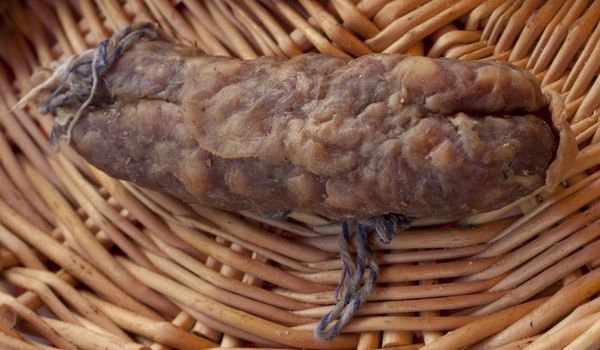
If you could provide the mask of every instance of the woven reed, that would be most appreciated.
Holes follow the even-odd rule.
[[[600,81],[596,77],[600,68],[600,1],[568,0],[430,0],[333,0],[329,1],[233,0],[32,0],[0,2],[0,263],[4,288],[0,294],[0,349],[200,349],[214,347],[452,349],[470,346],[475,349],[597,349],[600,339],[600,254],[600,174],[594,172],[600,161],[599,125]],[[90,47],[112,33],[136,21],[155,21],[176,39],[214,54],[252,58],[262,55],[293,55],[314,50],[336,55],[356,56],[373,52],[394,52],[473,59],[496,58],[530,69],[545,87],[562,92],[581,151],[562,188],[550,196],[531,196],[502,211],[463,220],[457,228],[416,228],[398,235],[388,246],[376,246],[382,271],[377,288],[354,321],[333,342],[316,342],[311,333],[315,323],[334,303],[332,292],[340,277],[341,263],[337,255],[338,225],[307,214],[293,213],[287,221],[270,220],[248,213],[229,213],[202,207],[191,208],[171,198],[111,178],[89,166],[66,146],[57,155],[48,146],[46,135],[53,122],[30,106],[25,110],[10,109],[30,87],[29,78],[36,66],[49,66],[52,61]]]

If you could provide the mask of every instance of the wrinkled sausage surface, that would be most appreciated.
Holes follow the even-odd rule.
[[[289,59],[266,57],[250,60],[207,56],[194,49],[163,41],[140,40],[125,51],[100,78],[100,89],[73,129],[72,145],[87,160],[110,175],[177,196],[185,201],[204,204],[229,210],[250,209],[264,214],[293,208],[335,219],[360,219],[388,213],[403,214],[407,216],[451,219],[499,208],[533,191],[544,184],[546,172],[555,155],[558,143],[554,130],[542,118],[549,113],[547,103],[532,75],[511,65],[492,61],[471,62],[387,54],[375,54],[351,59],[309,53]],[[67,102],[55,110],[55,114],[74,113],[80,104]]]

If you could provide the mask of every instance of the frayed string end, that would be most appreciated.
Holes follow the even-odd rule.
[[[70,142],[73,127],[80,118],[83,112],[92,102],[98,90],[100,78],[122,54],[130,46],[144,36],[154,38],[161,34],[158,30],[156,25],[151,23],[134,26],[130,26],[116,35],[112,38],[101,41],[96,48],[72,56],[63,63],[57,66],[49,78],[26,94],[13,108],[24,108],[26,104],[37,96],[44,90],[51,90],[52,92],[47,100],[39,109],[42,114],[52,113],[59,107],[67,103],[81,103],[74,114],[63,115],[55,120],[55,125],[50,136],[50,142],[54,148],[58,148],[58,139],[63,136]]]

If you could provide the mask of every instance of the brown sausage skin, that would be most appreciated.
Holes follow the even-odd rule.
[[[111,175],[157,190],[170,193],[186,201],[232,210],[247,209],[265,213],[294,209],[319,214],[334,219],[361,219],[389,213],[418,217],[452,219],[501,207],[533,191],[544,184],[545,174],[556,153],[558,141],[552,129],[540,116],[549,114],[548,103],[534,79],[527,73],[511,65],[491,61],[469,62],[397,55],[374,54],[352,60],[310,53],[290,59],[265,57],[249,61],[220,57],[205,56],[193,49],[162,41],[140,41],[128,49],[101,78],[102,88],[73,129],[72,144],[88,161]],[[55,110],[56,114],[73,113],[79,106],[67,103]]]

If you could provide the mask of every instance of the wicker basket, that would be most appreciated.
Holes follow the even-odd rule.
[[[570,0],[332,0],[328,1],[238,0],[11,0],[0,3],[0,261],[4,291],[0,295],[0,349],[190,349],[242,347],[348,349],[460,349],[468,346],[477,349],[595,349],[600,347],[600,282],[600,175],[594,170],[600,162],[599,124],[600,82],[596,77],[600,68],[600,1]],[[112,178],[89,166],[66,146],[58,154],[49,147],[46,135],[53,121],[30,106],[25,110],[12,110],[18,98],[30,89],[29,78],[35,67],[94,46],[100,40],[133,22],[154,21],[180,41],[214,54],[252,58],[262,55],[292,56],[307,51],[354,56],[375,52],[404,52],[419,55],[455,57],[468,60],[490,58],[506,60],[532,71],[546,87],[563,93],[580,152],[561,189],[548,196],[532,196],[500,211],[465,219],[455,227],[415,228],[398,235],[389,245],[376,247],[382,271],[376,290],[339,337],[330,342],[315,341],[312,333],[315,323],[334,303],[332,292],[341,275],[337,241],[339,225],[308,214],[292,213],[288,220],[271,220],[248,213],[230,213],[202,207],[191,208],[171,198]]]

